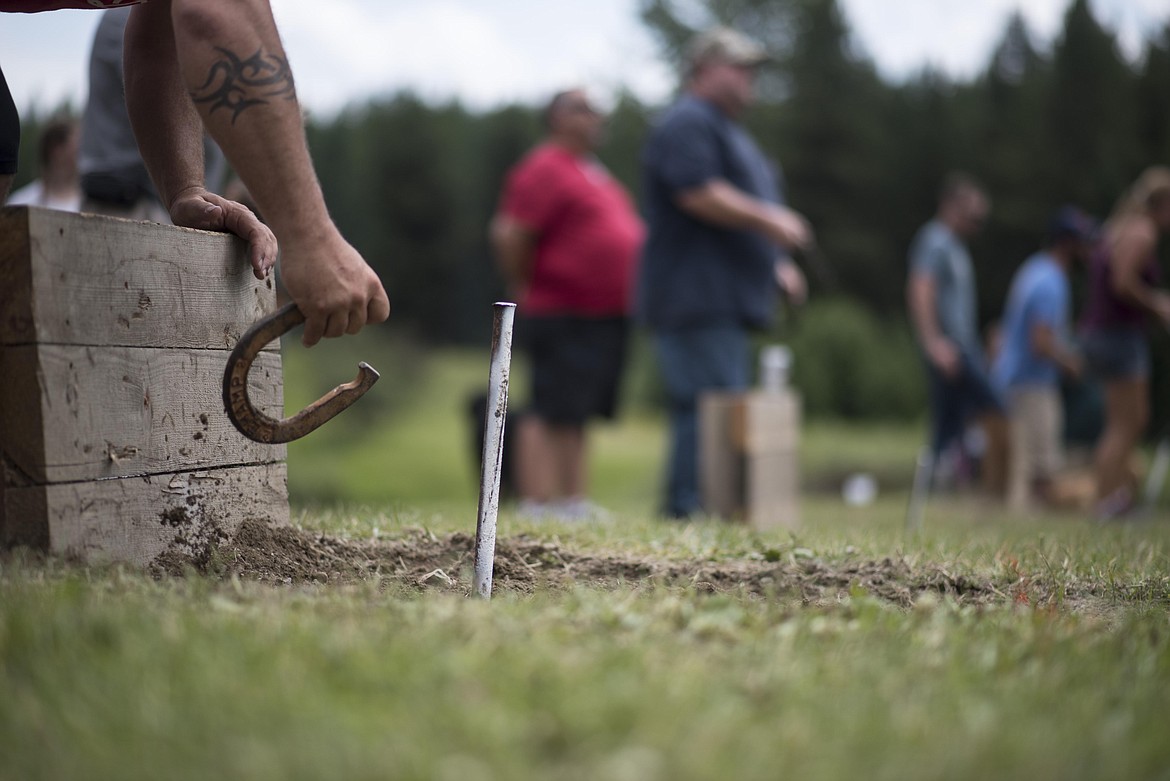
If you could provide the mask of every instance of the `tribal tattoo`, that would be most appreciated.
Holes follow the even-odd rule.
[[[209,112],[224,108],[231,110],[233,124],[240,114],[251,106],[269,103],[270,99],[283,98],[295,101],[296,94],[291,71],[286,60],[282,57],[274,54],[265,54],[262,49],[246,59],[242,59],[236,54],[224,48],[215,47],[224,57],[212,64],[206,82],[191,95],[194,102],[209,104]]]

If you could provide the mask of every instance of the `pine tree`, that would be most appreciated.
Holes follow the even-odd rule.
[[[1121,56],[1113,33],[1100,25],[1093,15],[1088,0],[1074,0],[1065,15],[1063,30],[1055,48],[1053,82],[1048,114],[1047,133],[1051,141],[1047,177],[1049,200],[1076,202],[1097,213],[1106,212],[1143,163],[1135,144],[1137,116],[1133,72]]]
[[[979,247],[990,250],[979,261],[979,286],[982,311],[986,319],[998,318],[1013,274],[1023,260],[1038,248],[1048,216],[1057,204],[1050,202],[1048,192],[1039,192],[1036,183],[1046,170],[1044,161],[1052,143],[1044,131],[1044,105],[1050,84],[1049,65],[1035,48],[1023,16],[1018,12],[1012,15],[983,75],[976,86],[979,97],[979,130],[976,142],[980,158],[979,175],[993,197],[993,208]]]
[[[1151,163],[1170,164],[1170,22],[1161,29],[1160,34],[1148,40],[1145,53],[1144,64],[1137,86],[1139,114],[1138,121],[1138,131],[1141,145],[1146,158]]]
[[[815,265],[807,270],[815,288],[841,284],[843,291],[862,296],[886,311],[901,307],[901,284],[898,278],[902,252],[893,245],[884,224],[887,188],[893,173],[887,167],[890,130],[882,121],[884,90],[871,63],[854,49],[849,28],[837,0],[801,0],[794,19],[794,43],[786,65],[790,91],[780,111],[781,143],[770,144],[781,153],[792,205],[808,217],[819,237],[825,265],[832,267],[832,274]]]

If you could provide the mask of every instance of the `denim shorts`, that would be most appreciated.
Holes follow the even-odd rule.
[[[1081,336],[1081,347],[1088,369],[1096,378],[1107,381],[1144,378],[1149,376],[1151,365],[1147,338],[1141,328],[1131,327],[1095,329],[1085,331]]]

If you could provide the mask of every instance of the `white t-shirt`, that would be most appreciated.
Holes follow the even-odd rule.
[[[79,188],[73,195],[66,198],[51,197],[45,192],[42,181],[38,179],[11,193],[6,203],[9,206],[30,205],[65,211],[76,212],[80,211],[82,195]]]

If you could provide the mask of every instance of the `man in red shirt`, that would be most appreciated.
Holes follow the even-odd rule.
[[[322,338],[357,333],[365,324],[385,321],[390,303],[376,274],[339,232],[328,213],[309,154],[292,75],[267,0],[5,0],[0,11],[29,13],[70,8],[103,8],[134,5],[124,36],[124,83],[127,106],[140,151],[159,194],[175,225],[233,232],[247,241],[254,274],[262,279],[275,263],[279,241],[283,283],[306,317],[303,341],[309,347]],[[205,129],[223,150],[267,220],[266,226],[247,208],[209,192],[204,184],[203,141]],[[0,71],[0,203],[11,185],[19,139],[19,121],[3,76]]]
[[[518,489],[523,513],[575,519],[597,515],[599,510],[586,500],[586,422],[591,417],[613,417],[625,358],[632,285],[645,230],[626,192],[592,155],[600,140],[605,120],[580,88],[557,93],[544,113],[548,136],[510,171],[490,234],[500,268],[517,297],[532,362],[531,414],[524,417],[518,435]]]

